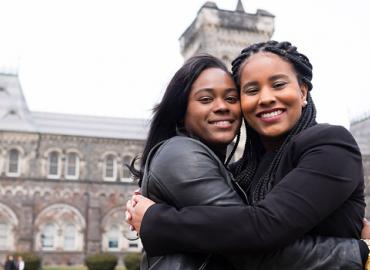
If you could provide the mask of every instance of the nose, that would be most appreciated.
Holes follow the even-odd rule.
[[[222,98],[218,98],[215,100],[214,107],[214,111],[217,112],[228,112],[229,110],[228,103]]]
[[[259,95],[259,105],[264,106],[268,106],[275,103],[276,102],[276,98],[273,90],[267,87],[265,87],[261,89]]]

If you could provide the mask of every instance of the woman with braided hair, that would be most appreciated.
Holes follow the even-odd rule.
[[[303,260],[307,257],[299,253],[308,245],[304,240],[314,236],[315,241],[322,240],[320,236],[339,237],[359,239],[361,231],[364,212],[363,178],[361,156],[356,143],[348,131],[342,127],[329,125],[317,124],[315,120],[315,107],[310,95],[312,74],[312,66],[307,58],[288,42],[269,41],[255,44],[243,50],[233,62],[233,76],[240,92],[241,107],[246,126],[246,143],[242,159],[230,166],[235,178],[235,184],[241,186],[246,195],[247,205],[231,205],[225,206],[199,205],[175,208],[163,203],[155,203],[137,194],[127,205],[129,223],[139,232],[146,252],[152,256],[156,256],[175,253],[203,253],[244,254],[235,258],[237,269],[243,269],[243,265],[249,269],[361,269],[361,264],[353,262],[351,266],[342,267],[339,255],[337,264],[327,265],[327,249],[322,248],[321,256],[314,258],[315,262]],[[275,260],[273,264],[266,264],[261,268],[243,255],[252,251],[254,255],[268,254],[266,258],[273,258],[284,254],[279,251],[271,254],[265,252],[281,248],[295,241],[299,248],[293,249],[285,248],[285,256],[281,256],[281,263]],[[353,250],[360,248],[363,261],[365,261],[368,251],[363,242],[354,240]],[[288,260],[286,254],[290,254],[290,265],[285,264]],[[328,243],[337,238],[327,238]],[[328,250],[334,248],[328,244]],[[297,240],[304,236],[303,240]]]

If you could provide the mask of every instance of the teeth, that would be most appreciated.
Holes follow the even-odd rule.
[[[229,121],[218,121],[213,123],[215,124],[215,125],[219,127],[222,127],[230,125],[231,122]]]
[[[277,110],[269,113],[265,113],[261,114],[261,118],[270,118],[281,114],[282,112],[282,110]]]

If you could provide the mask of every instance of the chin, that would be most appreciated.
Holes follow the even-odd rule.
[[[212,139],[213,143],[213,144],[222,146],[226,146],[230,144],[233,141],[234,137],[233,138],[229,139],[231,138],[221,138],[213,140]]]

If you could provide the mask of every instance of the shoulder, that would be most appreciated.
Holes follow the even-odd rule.
[[[214,159],[215,155],[206,145],[199,141],[195,139],[189,137],[183,136],[176,136],[171,138],[166,141],[161,145],[153,156],[152,161],[152,165],[158,164],[166,162],[172,162],[169,164],[173,165],[180,161],[183,164],[187,162],[195,162],[201,159],[210,158]]]
[[[336,136],[352,137],[348,130],[342,126],[326,124],[318,124],[314,126],[307,129],[303,131],[299,134],[297,135],[297,139],[305,140],[313,137],[317,137],[318,138],[323,136],[327,137],[328,135],[329,137]]]
[[[169,139],[158,149],[158,153],[162,155],[183,155],[187,153],[188,152],[196,151],[207,152],[211,152],[213,153],[207,146],[198,140],[189,137],[183,136],[176,136],[174,137]]]
[[[349,131],[345,127],[336,125],[324,124],[318,124],[303,131],[295,137],[292,141],[295,147],[300,147],[304,149],[308,147],[313,147],[323,145],[327,145],[340,146],[352,149],[359,152],[358,146],[355,140]]]

